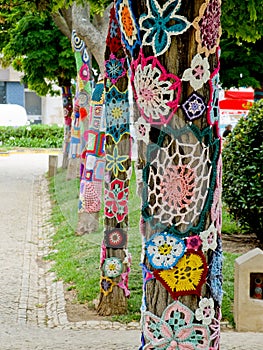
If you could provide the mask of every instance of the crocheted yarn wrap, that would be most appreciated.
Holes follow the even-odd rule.
[[[110,52],[115,53],[116,53],[122,48],[121,37],[120,29],[119,24],[116,17],[115,6],[113,6],[110,11],[110,20],[108,34],[106,40],[106,44],[110,51]]]
[[[219,67],[217,67],[213,73],[212,73],[209,81],[210,91],[210,96],[208,105],[207,118],[209,124],[212,125],[217,124],[217,136],[219,136],[219,129],[218,125],[219,121],[219,114],[220,116],[219,109]]]

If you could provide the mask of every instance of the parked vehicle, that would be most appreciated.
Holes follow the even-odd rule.
[[[0,126],[12,126],[16,127],[17,126],[23,126],[28,124],[27,120],[27,113],[24,107],[21,106],[16,104],[0,104]]]

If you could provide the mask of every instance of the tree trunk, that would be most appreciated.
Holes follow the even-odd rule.
[[[71,86],[62,86],[62,98],[63,102],[64,120],[64,136],[63,153],[62,168],[67,169],[68,165],[68,161],[70,144],[71,134],[71,130],[72,114],[73,108],[72,97]]]
[[[102,248],[101,267],[102,273],[100,285],[101,292],[97,311],[99,315],[105,315],[124,314],[127,310],[127,298],[130,294],[128,288],[128,274],[130,270],[130,260],[127,251],[128,215],[128,196],[131,165],[130,138],[129,104],[128,93],[128,69],[126,59],[126,55],[121,44],[120,32],[113,7],[111,11],[109,29],[106,42],[107,44],[105,55],[105,100],[106,122],[106,164],[104,212],[105,216],[104,226],[105,230]]]
[[[116,2],[117,15],[122,33],[122,39],[131,58],[132,82],[134,94],[140,113],[139,119],[134,121],[138,134],[138,166],[137,173],[141,173],[142,203],[142,217],[141,232],[144,238],[143,255],[144,291],[142,309],[142,347],[155,349],[162,344],[163,348],[179,349],[184,343],[186,347],[202,349],[218,349],[220,332],[220,309],[222,296],[221,275],[222,259],[220,190],[221,192],[221,166],[218,100],[219,40],[221,32],[220,25],[220,0],[204,0],[166,1],[162,0],[128,1]]]

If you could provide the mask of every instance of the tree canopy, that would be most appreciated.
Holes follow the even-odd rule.
[[[262,24],[263,18],[263,11],[262,0],[248,0],[244,1],[236,0],[229,0],[227,1],[222,1],[222,12],[221,21],[223,29],[227,34],[228,36],[248,42],[254,42],[254,43],[258,40],[260,40],[263,34],[263,28]]]
[[[33,14],[23,16],[10,31],[9,43],[3,49],[4,58],[3,62],[6,66],[11,63],[15,69],[24,73],[23,81],[31,89],[44,96],[48,93],[54,94],[53,85],[54,83],[60,86],[69,85],[71,78],[75,78],[75,61],[70,42],[58,29],[48,14],[45,16],[37,16]]]

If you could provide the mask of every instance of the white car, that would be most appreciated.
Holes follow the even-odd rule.
[[[0,126],[15,126],[13,127],[19,126],[23,126],[28,124],[27,113],[24,107],[21,106],[16,104],[0,104]]]

